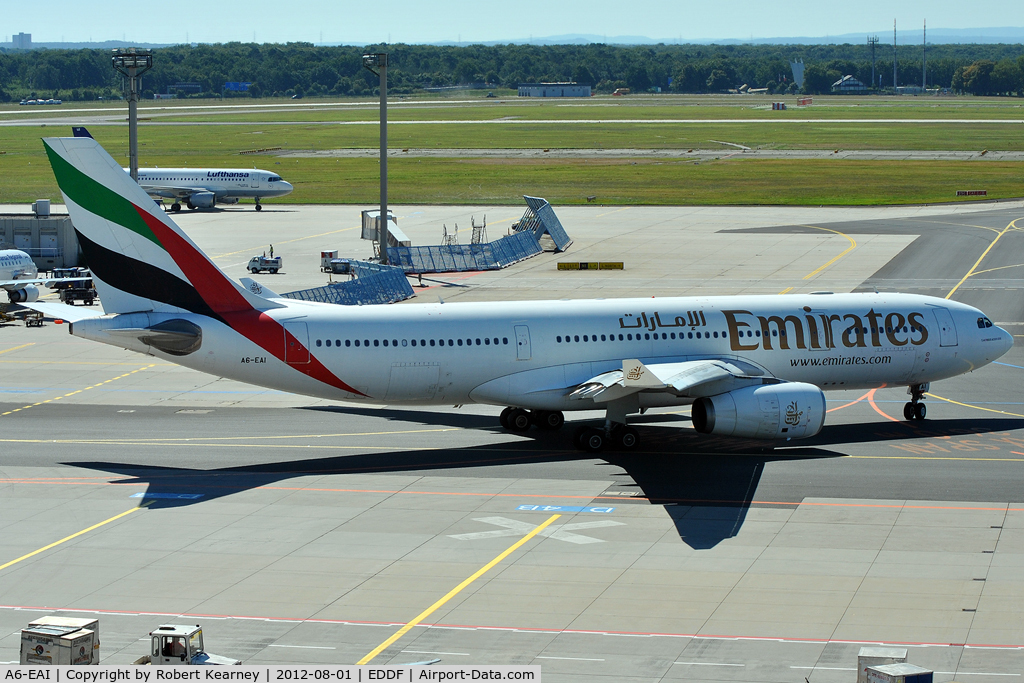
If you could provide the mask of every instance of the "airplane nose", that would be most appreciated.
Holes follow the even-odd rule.
[[[1001,334],[1001,341],[1003,345],[1003,355],[1007,352],[1013,347],[1015,342],[1013,337],[1010,333],[1003,329],[999,327]]]

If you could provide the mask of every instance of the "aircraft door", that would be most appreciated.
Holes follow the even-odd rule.
[[[306,364],[310,363],[310,357],[307,324],[303,322],[284,322],[285,350],[285,359],[288,364]]]
[[[250,175],[250,188],[258,188],[260,183],[260,179],[259,174],[255,173]]]
[[[939,330],[940,346],[945,347],[958,346],[958,341],[956,328],[951,315],[948,309],[940,307],[931,308],[938,323]]]
[[[514,328],[517,347],[517,360],[530,360],[532,357],[531,343],[529,330],[527,325],[515,325]]]

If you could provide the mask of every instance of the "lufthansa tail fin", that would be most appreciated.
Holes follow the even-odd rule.
[[[284,306],[252,294],[226,275],[194,244],[95,140],[90,137],[44,138],[43,143],[76,231],[82,251],[89,264],[105,313],[122,313],[152,311],[179,312],[184,311],[215,317],[254,309],[262,310]]]

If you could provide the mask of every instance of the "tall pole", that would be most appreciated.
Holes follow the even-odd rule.
[[[138,123],[137,108],[140,92],[141,76],[152,67],[152,51],[147,49],[127,48],[113,49],[112,64],[116,70],[128,79],[128,88],[127,97],[129,109],[129,157],[130,175],[134,181],[138,182]]]
[[[897,42],[896,21],[894,18],[894,28],[893,51],[893,88],[895,93],[897,86],[897,59],[896,52]]]
[[[389,241],[388,206],[388,182],[387,159],[388,150],[387,131],[387,53],[379,54],[380,82],[379,88],[380,92],[380,201],[381,231],[381,263],[385,265],[389,263],[387,250]]]
[[[922,64],[922,89],[927,89],[926,53],[926,20],[925,18],[923,29],[923,40],[922,53],[923,57]]]
[[[868,37],[867,41],[871,48],[872,70],[871,83],[873,89],[876,85],[876,62],[875,49],[879,40],[877,35]]]
[[[362,59],[364,68],[379,76],[380,104],[380,206],[379,229],[380,263],[384,265],[388,265],[388,256],[387,252],[389,236],[389,232],[387,208],[387,81],[386,74],[388,59],[387,53],[363,54]]]

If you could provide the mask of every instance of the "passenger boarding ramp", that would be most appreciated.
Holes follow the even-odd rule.
[[[349,261],[349,271],[355,278],[347,281],[331,283],[324,286],[283,294],[282,297],[300,300],[341,305],[365,305],[393,303],[413,297],[415,294],[402,268],[360,261]]]
[[[513,224],[513,233],[492,242],[476,241],[484,238],[486,223],[478,227],[473,220],[474,239],[471,245],[459,245],[455,239],[443,245],[427,246],[391,246],[388,250],[388,262],[400,267],[408,274],[498,270],[542,253],[541,237],[548,235],[554,244],[554,251],[564,251],[572,243],[550,205],[545,199],[524,195],[528,208],[522,219]]]
[[[547,200],[538,197],[524,196],[528,207],[526,213],[513,227],[514,232],[521,232],[527,230],[533,231],[539,241],[544,234],[550,236],[555,246],[555,251],[565,251],[573,242],[568,236]]]

